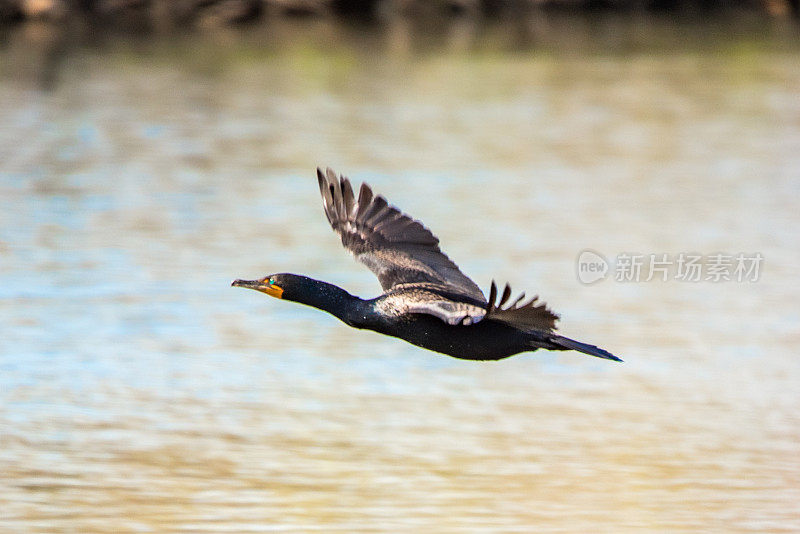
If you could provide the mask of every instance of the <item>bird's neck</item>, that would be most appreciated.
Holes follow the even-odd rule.
[[[298,302],[305,304],[330,313],[342,321],[352,326],[360,326],[374,313],[372,307],[368,302],[347,292],[338,286],[314,279],[315,290],[304,295]]]

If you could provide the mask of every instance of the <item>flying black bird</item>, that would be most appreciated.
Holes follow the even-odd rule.
[[[357,199],[348,178],[336,176],[333,171],[316,169],[326,217],[345,247],[377,276],[385,293],[373,299],[361,299],[334,285],[299,275],[286,273],[274,274],[258,280],[235,280],[231,285],[258,290],[271,296],[315,307],[332,314],[350,326],[400,338],[415,345],[462,359],[477,360],[499,360],[521,352],[543,349],[554,350],[574,350],[598,357],[618,361],[622,360],[603,349],[555,334],[557,316],[535,297],[523,303],[524,293],[512,301],[510,288],[507,283],[499,298],[496,284],[492,282],[488,301],[478,286],[461,271],[438,247],[439,240],[423,225],[389,204],[383,196],[375,196],[368,184],[362,184]]]

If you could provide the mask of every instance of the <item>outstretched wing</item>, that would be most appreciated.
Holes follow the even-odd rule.
[[[435,285],[482,302],[486,302],[484,295],[475,283],[461,272],[457,266],[438,247],[439,240],[421,223],[402,213],[379,195],[375,196],[368,185],[362,183],[357,200],[347,177],[339,177],[329,168],[324,172],[318,168],[317,175],[326,215],[333,229],[340,237],[344,246],[376,275],[384,290],[403,284],[426,283]]]
[[[545,332],[554,332],[559,317],[547,308],[544,303],[537,304],[538,300],[536,296],[524,303],[520,304],[525,299],[525,293],[520,294],[513,302],[508,303],[512,292],[510,286],[506,285],[498,300],[498,292],[496,284],[492,280],[488,302],[480,302],[469,299],[460,299],[451,294],[444,294],[428,284],[408,284],[396,286],[380,299],[380,304],[388,313],[423,313],[435,316],[450,325],[470,325],[485,320],[499,321],[524,331],[537,330]]]
[[[497,294],[497,285],[492,280],[486,313],[483,319],[490,319],[506,323],[523,330],[532,329],[547,331],[554,331],[559,316],[548,309],[544,302],[537,305],[538,295],[526,302],[521,304],[525,296],[524,292],[512,302],[503,308],[511,295],[511,288],[507,283],[499,300],[496,304]]]

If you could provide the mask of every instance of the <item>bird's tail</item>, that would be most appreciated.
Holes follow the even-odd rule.
[[[622,362],[622,360],[609,352],[596,346],[591,345],[573,340],[573,339],[558,335],[554,335],[549,338],[549,341],[555,346],[550,350],[575,350],[595,357]]]

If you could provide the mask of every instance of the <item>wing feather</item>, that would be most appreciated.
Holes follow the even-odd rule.
[[[482,308],[450,300],[432,300],[430,301],[416,303],[408,306],[407,313],[423,313],[434,316],[451,325],[470,325],[479,322],[484,316],[484,311]]]
[[[344,246],[375,273],[384,290],[406,283],[430,283],[481,302],[486,303],[484,295],[475,283],[460,271],[458,267],[438,248],[439,240],[423,224],[390,205],[382,195],[375,195],[367,184],[361,184],[357,201],[350,182],[346,177],[339,177],[329,168],[324,172],[318,168],[317,175],[325,213],[332,228],[339,235]]]
[[[524,297],[524,293],[507,306],[502,307],[511,295],[511,287],[507,283],[499,301],[496,305],[497,291],[496,283],[492,281],[485,319],[489,319],[506,323],[521,329],[534,329],[548,331],[554,331],[559,316],[547,308],[546,303],[539,303],[537,295],[520,305]]]
[[[342,183],[342,196],[344,203],[344,212],[349,218],[352,213],[354,219],[354,212],[353,208],[355,201],[353,191],[350,182],[347,178],[343,178]]]
[[[379,299],[379,306],[388,314],[425,314],[434,316],[451,325],[470,325],[481,321],[486,314],[485,303],[475,301],[471,299],[463,300],[457,300],[457,296],[441,292],[435,285],[424,283],[417,284],[403,284],[396,286]]]
[[[371,188],[366,183],[362,183],[360,189],[355,218],[355,220],[363,222],[365,219],[365,215],[370,207],[373,196]]]

